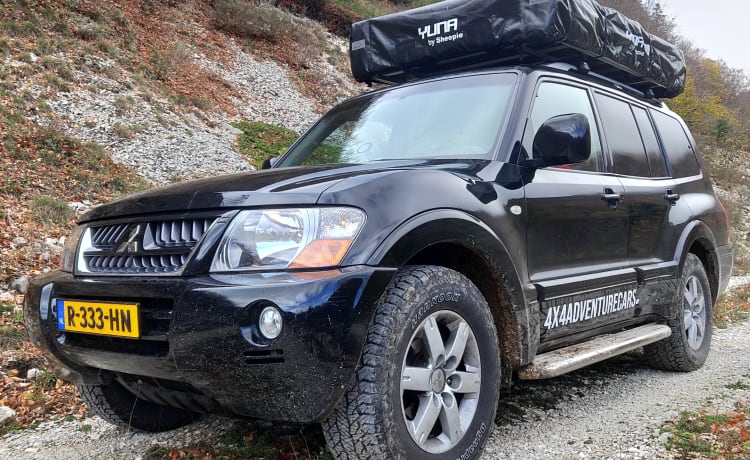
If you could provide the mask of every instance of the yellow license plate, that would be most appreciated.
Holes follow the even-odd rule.
[[[139,326],[138,304],[126,303],[117,303],[82,301],[66,300],[58,299],[56,304],[57,310],[57,324],[58,330],[128,338],[140,338]]]

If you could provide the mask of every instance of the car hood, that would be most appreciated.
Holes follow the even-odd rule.
[[[249,172],[189,181],[152,189],[94,208],[82,217],[81,222],[127,216],[171,212],[210,210],[229,208],[310,205],[317,203],[321,195],[329,188],[347,179],[358,178],[358,182],[367,181],[366,175],[380,175],[405,169],[451,169],[460,174],[460,170],[475,169],[477,161],[454,161],[399,160],[359,165],[330,165],[282,168]]]

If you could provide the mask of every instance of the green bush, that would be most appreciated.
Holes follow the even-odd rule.
[[[297,133],[286,128],[261,122],[243,122],[232,123],[232,125],[243,132],[237,139],[237,145],[240,151],[243,155],[247,156],[250,162],[256,169],[260,169],[264,160],[272,157],[276,157],[282,154],[298,137]]]
[[[37,195],[32,199],[31,206],[31,211],[40,222],[45,225],[58,226],[63,226],[71,219],[75,216],[75,212],[69,207],[66,201],[56,197],[45,195]]]

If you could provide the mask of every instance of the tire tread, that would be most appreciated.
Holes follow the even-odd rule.
[[[199,417],[197,413],[144,400],[132,393],[117,381],[113,381],[107,384],[99,385],[80,385],[76,386],[83,400],[95,414],[115,426],[133,431],[146,432],[158,432],[170,430],[189,424]]]
[[[384,391],[377,370],[387,368],[389,359],[388,350],[393,348],[398,335],[394,330],[396,319],[405,317],[408,313],[409,306],[406,300],[412,292],[419,292],[426,282],[433,278],[449,279],[451,283],[465,284],[468,280],[457,272],[438,266],[410,266],[402,269],[396,274],[377,309],[368,332],[360,361],[360,365],[345,394],[332,414],[322,425],[328,448],[335,459],[346,460],[366,459],[375,460],[388,460],[400,458],[389,451],[382,428],[384,424],[383,416],[377,405],[382,399],[384,405],[391,403],[387,398],[381,398]],[[488,310],[484,308],[485,320],[492,325],[492,318]]]
[[[644,347],[646,360],[650,366],[656,369],[669,371],[686,372],[697,370],[703,365],[707,351],[702,355],[697,355],[688,348],[685,337],[681,318],[683,295],[682,288],[685,283],[686,275],[693,273],[701,279],[704,289],[708,288],[708,279],[700,259],[690,252],[685,261],[675,301],[679,306],[678,317],[668,321],[667,325],[672,329],[672,333],[668,338]],[[708,294],[709,300],[706,304],[707,312],[707,333],[704,339],[703,347],[710,347],[712,320],[711,322],[712,306],[709,289]]]

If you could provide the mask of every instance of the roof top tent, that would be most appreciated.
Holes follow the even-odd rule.
[[[503,65],[527,65],[564,62],[586,69],[631,87],[645,94],[661,98],[675,97],[683,91],[686,73],[683,54],[676,46],[647,32],[639,23],[610,8],[602,6],[592,0],[446,0],[426,6],[365,20],[352,25],[350,56],[353,75],[360,82],[394,84],[452,71]]]

